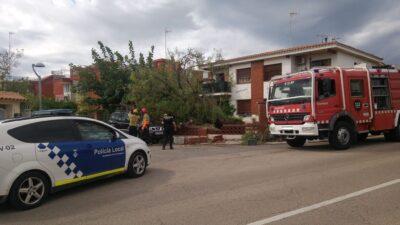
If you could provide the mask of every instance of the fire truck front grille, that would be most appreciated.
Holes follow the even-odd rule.
[[[302,121],[305,115],[308,115],[306,114],[300,113],[302,114],[280,114],[274,115],[272,116],[275,121],[289,121],[298,120],[296,121],[300,120]]]

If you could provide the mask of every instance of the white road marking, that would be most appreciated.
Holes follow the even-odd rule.
[[[280,214],[264,219],[248,224],[249,225],[263,225],[278,221],[290,217],[307,212],[326,206],[333,204],[355,197],[383,188],[396,184],[400,183],[400,179],[396,179],[391,181],[374,186],[341,196],[328,200],[308,206],[291,211],[290,211]]]

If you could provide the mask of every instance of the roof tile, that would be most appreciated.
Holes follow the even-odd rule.
[[[24,101],[27,99],[24,97],[20,94],[16,92],[10,92],[4,91],[0,91],[0,100],[9,100],[20,101]]]
[[[282,49],[276,50],[255,54],[224,60],[216,63],[221,64],[223,64],[240,61],[244,60],[248,60],[255,59],[261,57],[266,57],[276,55],[287,54],[300,51],[307,50],[324,47],[339,47],[339,46],[353,50],[377,59],[381,59],[381,58],[369,53],[344,44],[336,41],[331,41],[333,42],[328,42],[313,44],[303,45]]]

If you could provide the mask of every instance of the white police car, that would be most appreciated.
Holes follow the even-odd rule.
[[[19,209],[29,209],[39,206],[46,198],[49,193],[59,189],[97,178],[125,173],[130,177],[140,177],[145,173],[146,167],[150,164],[151,154],[149,148],[142,140],[128,135],[103,122],[88,118],[67,116],[58,117],[27,118],[8,120],[0,122],[0,197],[2,201],[9,200],[10,204]]]

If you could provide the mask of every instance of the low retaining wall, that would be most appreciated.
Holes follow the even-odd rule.
[[[233,144],[237,144],[241,143],[241,139],[242,135],[231,135],[227,134],[227,135],[214,134],[210,134],[206,136],[182,136],[180,135],[174,136],[174,144],[191,145],[197,144],[214,143],[222,143]]]
[[[194,135],[199,136],[205,136],[209,134],[223,134],[221,135],[228,134],[239,134],[241,135],[245,133],[246,129],[246,127],[251,127],[255,125],[241,124],[224,124],[221,129],[219,129],[211,127],[188,126],[184,126],[178,129],[177,133],[175,134],[179,135],[183,135],[194,136]]]
[[[211,127],[190,126],[186,126],[180,127],[176,133],[175,140],[174,142],[177,144],[188,144],[188,145],[192,144],[213,143],[240,143],[242,135],[248,130],[260,129],[260,124],[256,123],[257,124],[224,124],[222,128],[218,129]]]

